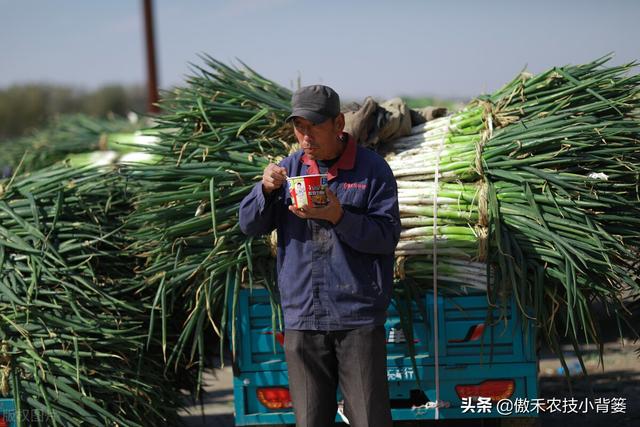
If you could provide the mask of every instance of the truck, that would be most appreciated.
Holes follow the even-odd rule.
[[[393,421],[413,421],[441,419],[479,419],[496,418],[502,426],[536,425],[538,412],[538,370],[535,329],[532,322],[526,322],[513,300],[509,302],[500,316],[493,321],[486,291],[461,295],[443,295],[427,293],[411,301],[411,311],[406,310],[408,302],[392,298],[385,326],[387,337],[387,376]],[[288,387],[287,367],[283,349],[284,331],[274,329],[274,306],[266,289],[256,287],[239,289],[236,309],[229,314],[229,321],[236,323],[232,333],[235,344],[233,363],[233,379],[235,422],[236,426],[295,425],[295,419]],[[340,403],[335,422],[349,423],[342,410],[340,391],[335,398]],[[400,314],[413,313],[412,334],[405,330],[407,323]]]

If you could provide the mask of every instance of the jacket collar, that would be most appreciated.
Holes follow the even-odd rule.
[[[343,138],[346,137],[347,141],[346,146],[338,160],[329,169],[327,173],[329,181],[338,176],[338,169],[347,170],[352,169],[355,164],[357,149],[357,145],[355,140],[352,136],[345,132],[343,132]],[[308,166],[307,174],[317,174],[320,172],[316,161],[311,159],[305,154],[301,158],[301,162]]]

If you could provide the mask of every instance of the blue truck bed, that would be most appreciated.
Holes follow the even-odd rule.
[[[14,399],[10,397],[5,398],[0,398],[0,427],[16,427],[17,416],[16,411]]]
[[[499,417],[495,409],[485,412],[468,404],[477,401],[479,396],[493,396],[494,402],[501,398],[512,400],[525,399],[529,401],[538,397],[537,382],[537,366],[534,330],[532,326],[523,326],[522,318],[515,304],[511,304],[502,320],[487,324],[488,305],[486,295],[466,295],[451,297],[437,297],[439,331],[438,336],[440,399],[447,407],[440,407],[438,417],[444,419]],[[235,420],[237,426],[269,424],[295,424],[295,419],[288,398],[288,380],[281,331],[272,331],[272,309],[267,291],[261,288],[240,289],[236,314],[234,376]],[[412,362],[399,315],[394,303],[390,307],[385,327],[387,334],[387,371],[393,420],[426,420],[435,418],[435,410],[429,402],[436,402],[433,319],[433,295],[425,295],[420,301],[421,309],[413,302],[414,326],[415,366]],[[512,416],[532,416],[536,413],[513,413]],[[426,322],[420,315],[421,310],[427,315]],[[468,398],[464,409],[462,405],[464,395]],[[415,379],[420,377],[420,387]],[[342,420],[337,414],[336,421]]]

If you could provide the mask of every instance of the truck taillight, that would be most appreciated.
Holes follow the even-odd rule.
[[[476,398],[481,397],[490,398],[493,402],[509,398],[513,393],[515,388],[515,384],[514,380],[487,380],[478,384],[456,385],[455,388],[457,394],[460,399],[465,398]]]
[[[269,409],[283,409],[292,407],[292,403],[289,391],[286,387],[264,387],[262,388],[258,388],[256,392],[259,401]]]
[[[9,423],[8,422],[3,416],[0,416],[0,427],[9,427]]]
[[[280,346],[284,347],[284,333],[282,332],[276,332],[275,335],[276,340],[280,345]],[[271,331],[266,331],[268,332],[263,332],[263,334],[268,335],[273,335],[273,332]]]
[[[465,337],[461,339],[449,339],[448,342],[451,343],[462,343],[479,340],[484,332],[485,327],[484,323],[479,323],[479,324],[471,326],[468,331]]]

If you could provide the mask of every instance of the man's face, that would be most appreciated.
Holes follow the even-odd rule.
[[[293,120],[293,126],[295,135],[301,147],[309,158],[313,160],[329,160],[338,157],[341,153],[343,147],[339,137],[343,130],[344,126],[344,117],[341,113],[339,116],[333,119],[329,119],[324,122],[319,124],[315,124],[304,118],[296,116]]]

